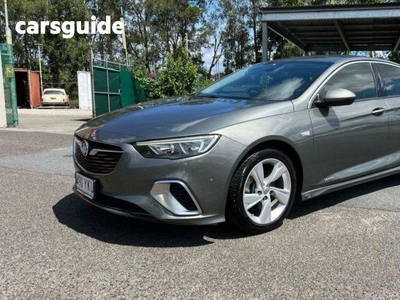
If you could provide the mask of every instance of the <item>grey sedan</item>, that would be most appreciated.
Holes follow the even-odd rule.
[[[122,215],[177,224],[212,224],[226,221],[241,230],[251,233],[261,233],[275,228],[281,224],[296,200],[305,200],[333,191],[400,172],[400,65],[387,61],[367,58],[366,57],[306,57],[262,63],[237,71],[196,94],[177,98],[145,102],[91,120],[76,131],[74,138],[74,159],[76,171],[75,191],[81,198],[102,209]]]

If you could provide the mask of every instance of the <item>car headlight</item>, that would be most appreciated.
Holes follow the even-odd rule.
[[[193,156],[202,154],[207,152],[215,145],[219,138],[219,135],[203,135],[205,136],[200,136],[180,138],[160,140],[150,141],[146,141],[138,142],[134,144],[135,148],[145,157],[150,158],[164,158],[175,159]]]

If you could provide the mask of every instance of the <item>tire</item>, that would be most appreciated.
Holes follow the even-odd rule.
[[[295,200],[297,187],[297,179],[294,165],[288,156],[280,151],[273,149],[266,149],[255,153],[248,157],[238,168],[233,175],[228,192],[228,198],[226,210],[226,221],[241,231],[253,234],[263,233],[274,229],[281,225],[283,221],[288,214]]]

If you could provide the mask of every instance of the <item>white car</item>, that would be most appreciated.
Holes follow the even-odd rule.
[[[67,95],[65,90],[60,88],[48,88],[43,91],[42,100],[42,105],[69,105],[69,96]]]

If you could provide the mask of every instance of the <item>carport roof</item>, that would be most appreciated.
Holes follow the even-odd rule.
[[[305,51],[363,51],[372,50],[383,51],[385,50],[396,51],[400,50],[400,3],[384,3],[386,4],[363,5],[311,6],[276,8],[261,8],[262,22],[267,25],[268,29],[273,31],[290,41]],[[266,39],[266,27],[264,27],[263,39]]]

